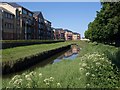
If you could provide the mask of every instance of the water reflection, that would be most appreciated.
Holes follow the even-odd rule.
[[[80,50],[80,48],[76,45],[72,45],[71,48],[72,49],[70,49],[62,55],[58,57],[58,58],[54,60],[54,63],[61,61],[63,59],[67,59],[72,60],[76,58],[77,57]]]

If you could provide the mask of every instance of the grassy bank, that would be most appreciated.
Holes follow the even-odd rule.
[[[2,49],[13,48],[13,47],[24,46],[32,45],[39,44],[49,44],[53,43],[64,42],[64,40],[1,40],[0,43],[2,43]]]
[[[41,53],[45,51],[47,51],[58,48],[71,44],[73,42],[59,42],[61,43],[57,43],[53,44],[55,43],[50,44],[46,44],[36,45],[24,46],[12,48],[7,49],[3,49],[2,52],[2,60],[3,62],[6,61],[19,60],[17,59],[28,57],[32,55],[37,55],[35,54]]]
[[[31,88],[87,88],[116,88],[120,87],[120,73],[118,69],[115,64],[112,63],[117,62],[119,62],[119,55],[115,55],[119,52],[119,48],[118,48],[111,46],[101,44],[82,42],[75,42],[82,48],[81,51],[78,57],[74,60],[63,60],[60,62],[55,64],[49,65],[43,68],[36,68],[35,70],[31,71],[29,71],[29,70],[21,74],[13,76],[13,77],[7,79],[3,79],[3,87],[10,88],[26,88],[24,87]],[[66,42],[69,43],[71,42]],[[113,56],[115,57],[112,57]]]

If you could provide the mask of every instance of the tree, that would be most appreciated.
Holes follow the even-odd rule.
[[[114,41],[116,45],[120,44],[120,2],[103,2],[105,3],[101,3],[102,7],[99,13],[97,10],[97,14],[95,20],[88,25],[88,29],[89,30],[85,31],[85,37],[91,40],[91,41],[95,41],[103,43],[109,43],[107,44],[114,43]]]

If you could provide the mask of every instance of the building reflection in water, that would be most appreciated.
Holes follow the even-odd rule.
[[[79,52],[80,52],[80,48],[76,45],[72,45],[71,48],[72,49],[70,49],[62,55],[58,57],[58,58],[54,60],[54,63],[58,62],[64,59],[68,59],[72,60],[77,57]]]
[[[78,54],[80,50],[80,47],[79,49],[77,45],[72,45],[70,50],[65,53],[64,56],[66,58],[72,56],[74,54]]]

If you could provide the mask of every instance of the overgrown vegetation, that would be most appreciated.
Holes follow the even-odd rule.
[[[101,10],[98,12],[97,10],[97,15],[94,21],[89,23],[88,28],[88,29],[85,33],[85,37],[89,39],[94,42],[95,41],[103,43],[112,44],[116,44],[114,45],[119,46],[120,44],[120,11],[119,13],[120,7],[120,2],[103,2],[101,4],[102,6]]]
[[[120,88],[120,72],[118,67],[113,63],[112,62],[113,60],[119,62],[119,61],[110,55],[109,57],[109,53],[111,53],[113,55],[115,55],[118,51],[119,53],[119,48],[114,47],[112,46],[94,43],[80,42],[76,42],[79,46],[83,46],[82,47],[81,51],[78,57],[74,60],[62,60],[61,62],[50,65],[48,65],[42,68],[37,68],[31,71],[32,70],[26,70],[28,71],[21,73],[23,74],[16,74],[16,75],[12,77],[7,79],[3,79],[3,88]],[[119,55],[115,57],[119,59],[120,55]]]

